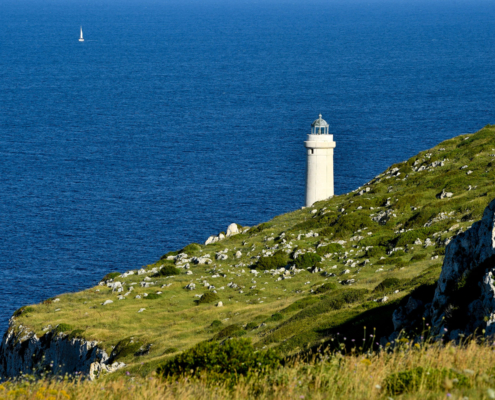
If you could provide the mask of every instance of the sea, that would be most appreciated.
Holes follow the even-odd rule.
[[[455,135],[474,132],[495,121],[495,2],[491,0],[109,0],[1,0],[0,13],[0,333],[6,330],[9,318],[16,309],[64,293],[82,290],[97,284],[107,272],[140,268],[192,242],[201,243],[234,222],[248,227],[304,206],[306,153],[303,144],[312,122],[321,112],[335,139],[335,190],[338,195],[355,189],[390,166]],[[82,26],[85,42],[77,41]]]

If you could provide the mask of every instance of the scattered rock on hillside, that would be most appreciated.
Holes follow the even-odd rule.
[[[380,225],[384,225],[389,221],[392,216],[396,215],[392,212],[394,211],[390,209],[386,211],[379,211],[376,215],[374,214],[370,215],[371,219],[375,222],[379,223]]]
[[[437,194],[436,197],[438,199],[450,198],[454,195],[453,194],[452,192],[446,192],[444,188],[441,193]]]
[[[208,238],[205,242],[205,245],[208,245],[213,243],[218,242],[218,237],[214,235],[213,235],[209,237]]]
[[[239,233],[239,231],[238,227],[236,223],[233,223],[228,226],[226,236],[229,237],[235,235]]]

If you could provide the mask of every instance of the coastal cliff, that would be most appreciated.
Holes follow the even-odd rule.
[[[179,250],[169,252],[150,265],[107,274],[98,285],[76,293],[68,293],[16,311],[0,348],[0,375],[11,378],[30,371],[84,375],[92,379],[110,372],[135,374],[147,376],[164,363],[199,343],[243,336],[250,339],[256,349],[274,348],[282,355],[295,355],[306,349],[363,342],[363,331],[375,339],[388,337],[398,330],[411,330],[433,303],[435,311],[428,314],[439,328],[468,334],[480,326],[491,332],[494,312],[491,275],[485,275],[485,260],[491,260],[493,204],[480,225],[484,210],[495,197],[495,126],[487,126],[478,132],[452,138],[405,161],[393,165],[361,187],[355,190],[276,217],[264,223],[248,228],[232,223],[225,233],[215,233],[204,244],[192,243]],[[478,311],[472,321],[465,317],[467,306]],[[487,282],[481,294],[478,284],[483,278]],[[456,296],[468,300],[466,306],[456,300]],[[481,308],[491,306],[489,314],[482,313]],[[377,349],[377,340],[367,346]]]
[[[9,327],[2,340],[0,347],[0,376],[5,379],[33,374],[38,375],[46,372],[55,375],[79,375],[87,377],[92,380],[98,377],[103,373],[112,373],[126,364],[117,362],[109,363],[110,358],[105,351],[98,347],[98,342],[70,336],[61,332],[52,332],[40,338],[26,326],[16,324],[15,320],[11,318]]]

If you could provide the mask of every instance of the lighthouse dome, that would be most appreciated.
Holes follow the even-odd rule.
[[[311,130],[312,134],[328,134],[328,132],[329,124],[323,119],[321,114],[319,114],[319,118],[314,121],[311,126],[312,128]]]

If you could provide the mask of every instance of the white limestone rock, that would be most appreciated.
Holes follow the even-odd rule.
[[[438,199],[450,198],[454,195],[453,194],[452,192],[446,192],[444,188],[441,193],[437,194],[436,197]]]
[[[226,236],[229,237],[235,235],[239,233],[239,231],[238,227],[236,223],[233,223],[229,225],[227,229]]]
[[[219,238],[217,236],[213,235],[211,236],[205,241],[205,245],[207,245],[218,242]]]
[[[103,305],[101,306],[105,306],[109,304],[111,304],[114,302],[111,300],[107,300],[101,304]]]

